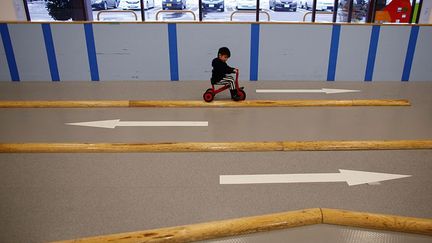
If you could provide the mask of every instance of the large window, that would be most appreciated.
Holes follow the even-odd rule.
[[[35,21],[67,21],[82,20],[105,21],[209,21],[221,21],[225,22],[234,21],[238,22],[245,21],[254,23],[257,19],[257,6],[259,10],[258,18],[260,22],[341,22],[364,23],[368,22],[383,23],[415,23],[420,10],[421,0],[23,0],[27,7],[30,20]]]
[[[339,0],[336,22],[346,22],[359,23],[363,23],[367,22],[368,13],[369,5],[369,0]]]
[[[144,13],[144,20],[147,21],[198,21],[198,0],[121,0],[118,8],[124,11],[134,11],[138,17],[138,21],[142,20],[141,14]],[[144,8],[141,12],[141,3]]]
[[[141,21],[142,18],[140,9],[141,9],[141,0],[86,0],[91,2],[92,14],[94,21]],[[144,7],[145,9],[154,6],[153,2],[146,1]]]
[[[160,8],[156,8],[154,12],[156,14],[153,16],[149,16],[148,20],[155,21],[153,20],[174,21],[199,21],[199,15],[198,0],[156,0],[160,2]]]
[[[56,1],[34,0],[26,0],[28,11],[29,16],[32,21],[46,21],[63,20],[67,20],[71,19],[71,12],[72,8],[70,3],[64,3]]]
[[[308,22],[310,21],[310,16],[311,10],[307,6],[306,1],[284,0],[268,0],[266,3],[266,8],[270,11],[271,17],[271,21],[278,21],[299,22],[303,22],[303,19]]]
[[[235,3],[237,1],[227,0],[202,0],[202,14],[203,20],[208,21],[230,21],[230,14],[234,11]]]
[[[203,18],[206,21],[241,21],[256,21],[256,12],[257,0],[202,0],[202,4]]]
[[[316,1],[315,14],[315,22],[332,22],[333,16],[334,4],[334,0],[318,0]],[[299,1],[299,4],[302,9],[306,9],[310,12],[304,16],[304,21],[308,22],[312,22],[311,21],[313,17],[313,7],[314,1],[312,0],[301,0],[303,1]]]

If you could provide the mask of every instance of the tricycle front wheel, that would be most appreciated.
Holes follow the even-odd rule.
[[[205,102],[211,102],[214,98],[214,94],[211,90],[207,90],[203,95],[203,98]]]
[[[242,101],[246,99],[246,92],[245,94],[244,90],[240,89],[237,91],[237,96],[235,97],[234,98],[235,101]]]

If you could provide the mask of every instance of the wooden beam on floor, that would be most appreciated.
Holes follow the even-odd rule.
[[[127,153],[140,152],[235,152],[258,151],[283,151],[283,144],[280,142],[232,142],[210,143],[206,142],[202,143],[198,142],[186,142],[172,143],[168,142],[166,143],[92,143],[0,143],[0,152],[7,153],[75,153],[108,152],[119,153],[123,152]]]
[[[430,235],[432,236],[432,219],[417,218],[380,214],[374,214],[363,212],[356,212],[344,210],[322,208],[323,219],[322,223],[327,224],[347,226],[383,230],[394,231],[408,233],[412,233]]]
[[[129,107],[129,101],[125,100],[99,100],[101,101],[93,100],[77,100],[75,101],[69,100],[22,100],[22,101],[19,100],[15,101],[0,101],[0,108],[93,108],[108,107],[106,108],[115,107]]]
[[[14,101],[0,101],[0,108],[89,108],[108,107],[123,108],[136,107],[159,108],[179,108],[212,107],[298,107],[335,107],[358,106],[410,106],[410,101],[401,99],[397,100],[385,99],[372,99],[368,100],[248,100],[237,102],[231,100],[207,102],[196,100],[79,100],[75,101],[69,100],[51,100],[47,101],[37,100],[32,101],[28,100],[22,101],[18,100]]]
[[[254,152],[277,151],[342,151],[365,150],[403,150],[432,149],[432,140],[399,140],[393,141],[297,141],[251,142],[178,142],[156,143],[0,143],[0,153],[98,153],[121,153],[150,152]]]
[[[295,142],[287,141],[283,142],[284,151],[340,151],[363,150],[398,150],[421,149],[432,149],[432,140],[367,140],[363,141],[293,141]]]
[[[151,230],[117,234],[80,239],[68,241],[61,241],[62,243],[83,242],[93,243],[108,242],[119,242],[123,243],[142,242],[189,242],[245,234],[296,227],[310,225],[318,224],[322,222],[322,216],[320,208],[308,209],[283,213],[265,215],[261,216],[249,217],[189,225]]]
[[[258,216],[233,219],[181,226],[141,231],[108,235],[72,240],[60,241],[57,243],[86,243],[119,242],[123,243],[142,242],[189,242],[201,240],[215,239],[225,237],[284,229],[303,226],[321,224],[327,224],[393,231],[408,233],[422,234],[432,236],[432,219],[420,218],[415,218],[392,215],[376,214],[335,209],[319,208],[308,209]]]

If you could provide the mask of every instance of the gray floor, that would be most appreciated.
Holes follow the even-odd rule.
[[[210,85],[209,81],[123,81],[109,81],[91,82],[87,81],[67,82],[42,82],[38,81],[16,82],[4,82],[0,81],[0,87],[2,91],[0,94],[0,100],[26,100],[55,99],[68,100],[99,99],[160,100],[202,100],[202,94]],[[333,82],[311,81],[241,81],[240,85],[245,87],[248,99],[340,99],[396,99],[417,98],[420,106],[431,99],[430,94],[432,87],[432,81],[420,82],[381,81],[371,82],[347,82],[337,81]],[[353,89],[362,91],[357,93],[348,93],[327,95],[325,94],[270,94],[256,93],[255,89],[320,89],[323,88]],[[217,94],[216,99],[224,99],[228,97],[228,92]]]
[[[143,142],[166,141],[246,141],[321,140],[428,139],[432,138],[432,82],[417,82],[413,83],[391,82],[360,83],[356,82],[293,82],[260,82],[244,82],[249,99],[409,99],[413,106],[408,107],[322,107],[252,108],[239,109],[235,108],[173,109],[138,108],[130,109],[121,108],[113,109],[104,108],[90,109],[3,109],[1,113],[0,142]],[[94,83],[87,82],[67,83],[26,82],[21,84],[11,83],[0,83],[0,100],[15,100],[19,99],[38,100],[63,99],[67,100],[90,99],[168,99],[199,100],[207,86],[205,82],[130,82],[126,83],[116,82]],[[111,130],[69,126],[64,123],[89,121],[119,119],[129,121],[176,120],[209,121],[209,127],[191,128],[138,128],[122,127]],[[358,93],[338,94],[267,94],[255,93],[256,88],[282,88],[301,89],[323,87],[362,90]],[[227,99],[227,92],[215,97],[219,99]]]
[[[417,217],[432,218],[432,150],[410,151],[305,152],[225,153],[143,153],[121,154],[0,154],[0,242],[40,242],[203,222],[316,207],[334,208]],[[432,82],[376,82],[370,83],[330,82],[245,82],[249,99],[410,99],[412,107],[261,108],[135,109],[0,109],[0,142],[150,142],[173,141],[234,141],[402,139],[432,139]],[[51,100],[56,99],[166,99],[199,100],[208,84],[200,82],[146,82],[66,83],[0,83],[0,100],[33,99]],[[379,185],[367,185],[349,186],[345,183],[318,183],[251,185],[219,185],[219,174],[338,173],[338,169],[358,170],[411,175],[412,177],[383,182]],[[66,126],[65,123],[109,119],[134,120],[196,120],[209,121],[209,127],[187,128],[149,128],[137,127],[109,129]],[[319,94],[254,94],[255,88],[288,88],[293,89],[324,88],[361,89],[361,93],[327,95]],[[341,236],[342,242],[373,242],[368,240],[355,241]],[[430,237],[417,242],[432,242]],[[216,98],[226,98],[225,94]]]

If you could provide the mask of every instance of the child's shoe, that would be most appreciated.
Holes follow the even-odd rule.
[[[230,90],[231,94],[231,98],[234,100],[238,100],[240,97],[238,95],[237,90]]]

